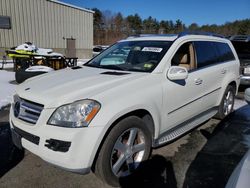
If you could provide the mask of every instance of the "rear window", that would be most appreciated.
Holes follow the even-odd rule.
[[[235,60],[235,58],[231,50],[231,49],[227,43],[223,43],[215,42],[215,44],[217,47],[219,54],[219,58],[220,62],[224,62],[228,61]]]
[[[221,63],[233,60],[235,60],[235,58],[231,50],[231,49],[227,43],[216,42],[204,41],[195,41],[194,43],[196,52],[197,62],[197,68],[199,68],[209,66],[215,64]]]

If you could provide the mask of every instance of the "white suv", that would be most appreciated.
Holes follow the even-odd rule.
[[[118,185],[120,178],[129,175],[134,172],[143,161],[148,159],[152,148],[165,144],[181,136],[215,115],[222,118],[228,115],[233,109],[234,99],[239,83],[239,61],[235,51],[230,41],[222,37],[183,33],[179,35],[151,36],[135,37],[120,41],[107,49],[81,67],[70,68],[45,74],[28,80],[19,86],[13,100],[10,112],[10,118],[13,140],[17,146],[26,148],[46,161],[62,168],[79,173],[87,173],[93,170],[101,179],[114,186]]]

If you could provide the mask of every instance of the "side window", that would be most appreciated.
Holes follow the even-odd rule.
[[[218,58],[216,49],[212,42],[206,41],[195,41],[194,43],[196,52],[197,64],[197,68],[200,68],[208,66],[214,64],[218,62]]]
[[[194,50],[193,46],[191,42],[189,42],[184,44],[177,50],[177,51],[171,61],[171,65],[174,66],[181,66],[187,68],[188,71],[196,68],[196,65],[194,55]]]
[[[231,50],[231,49],[227,43],[223,43],[217,42],[215,43],[219,53],[219,56],[220,62],[224,62],[228,61],[235,60],[235,58]]]

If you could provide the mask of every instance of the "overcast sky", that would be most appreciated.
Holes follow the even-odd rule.
[[[115,13],[116,12],[121,12],[125,16],[137,13],[144,19],[151,16],[157,19],[158,21],[163,20],[172,20],[174,21],[178,19],[182,20],[187,26],[194,22],[198,23],[199,25],[208,24],[222,24],[228,21],[233,21],[241,19],[250,18],[250,0],[171,0],[173,1],[165,0],[61,0],[61,1],[85,8],[97,8],[101,10],[110,10]]]

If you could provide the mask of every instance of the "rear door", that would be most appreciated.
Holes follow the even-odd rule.
[[[202,81],[201,86],[202,84],[202,89],[200,92],[200,96],[202,97],[202,101],[201,105],[202,105],[204,110],[207,110],[217,105],[218,101],[218,97],[219,98],[222,91],[222,82],[224,78],[228,71],[225,64],[221,63],[221,58],[220,60],[219,52],[217,46],[217,42],[207,41],[195,41],[194,44],[196,54],[197,64],[197,69],[196,71],[200,73],[200,78]]]

